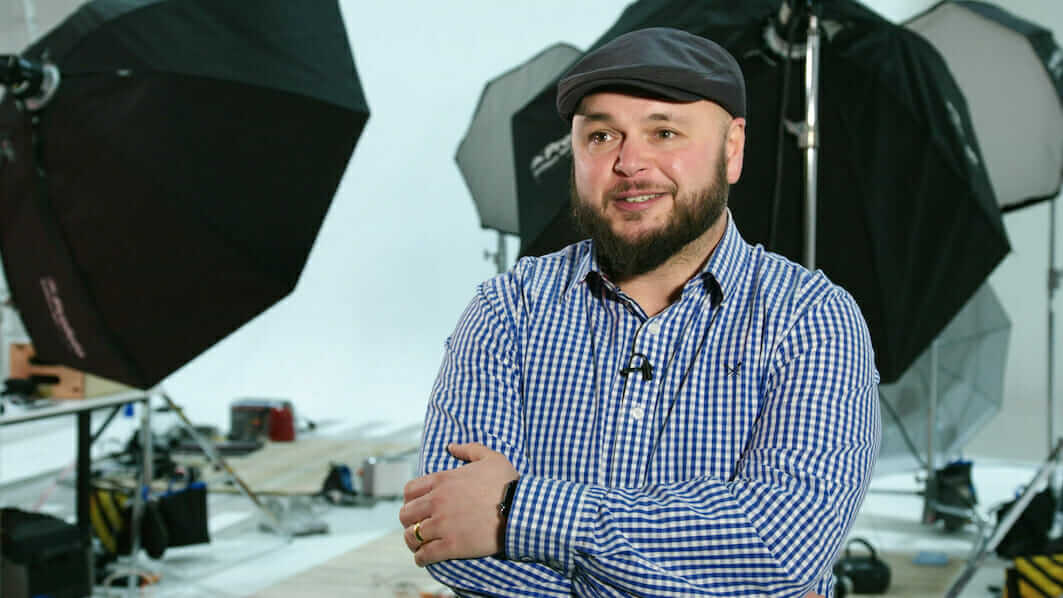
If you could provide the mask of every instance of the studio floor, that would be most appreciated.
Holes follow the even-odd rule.
[[[402,541],[398,514],[400,499],[386,499],[355,506],[339,506],[306,496],[321,486],[329,461],[345,463],[356,471],[366,456],[401,452],[417,443],[417,429],[366,426],[348,427],[337,424],[304,436],[290,446],[266,448],[281,451],[241,464],[238,458],[230,461],[253,488],[264,490],[261,500],[292,529],[327,528],[327,532],[287,538],[262,526],[263,516],[246,497],[234,492],[212,492],[209,496],[210,544],[168,549],[159,561],[140,557],[135,568],[150,573],[157,581],[139,590],[97,587],[94,596],[216,597],[319,598],[359,596],[400,597],[449,596],[449,592],[413,563]],[[961,571],[978,535],[973,524],[953,533],[920,523],[923,501],[916,493],[921,485],[912,471],[877,475],[849,538],[866,538],[889,564],[893,574],[889,595],[916,598],[941,596]],[[0,503],[70,517],[73,510],[73,488],[68,468],[59,468],[0,484]],[[973,476],[982,510],[1014,497],[1017,490],[1032,479],[1038,464],[1006,462],[974,458]],[[991,556],[959,595],[963,598],[984,598],[999,595],[990,588],[1003,586],[1005,563]],[[7,456],[6,478],[12,477],[11,456],[32,446],[71,446],[65,442],[43,443],[41,434],[15,435],[0,428],[0,455]],[[53,426],[47,434],[70,434]],[[929,560],[937,564],[917,564]]]

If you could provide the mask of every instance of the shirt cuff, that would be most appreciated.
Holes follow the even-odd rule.
[[[507,523],[504,549],[508,559],[524,562],[539,562],[570,577],[573,566],[574,550],[580,537],[588,537],[594,531],[598,509],[605,492],[593,486],[567,481],[548,479],[535,476],[522,476],[516,490],[511,511]]]

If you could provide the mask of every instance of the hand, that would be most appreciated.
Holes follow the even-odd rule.
[[[468,463],[458,468],[434,473],[410,481],[404,488],[404,504],[400,511],[400,520],[406,529],[404,537],[417,565],[421,566],[445,560],[475,558],[493,555],[501,552],[504,521],[497,511],[507,483],[519,477],[517,471],[505,456],[479,443],[449,444],[447,450],[454,457]],[[416,539],[415,532],[419,532],[423,542]]]

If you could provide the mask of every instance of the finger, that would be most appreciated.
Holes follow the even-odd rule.
[[[411,525],[405,528],[403,537],[406,545],[409,550],[414,553],[419,549],[422,543],[417,541],[414,535],[414,526]]]
[[[473,442],[462,444],[451,443],[447,448],[451,455],[460,460],[468,462],[476,461],[485,458],[490,455],[493,451],[481,443]]]
[[[398,513],[398,517],[399,521],[404,528],[409,527],[415,521],[408,514],[408,506],[409,502],[406,502],[400,509]]]
[[[400,508],[399,514],[399,518],[404,527],[413,526],[418,522],[428,518],[432,515],[432,505],[430,497],[426,495],[409,501]]]
[[[404,500],[408,502],[430,492],[435,483],[439,473],[430,474],[416,478],[408,482],[404,487]]]
[[[414,562],[420,567],[450,559],[453,555],[449,555],[450,543],[447,539],[433,539],[422,544],[419,549],[414,552]]]
[[[427,535],[426,525],[427,519],[420,522],[419,529],[416,523],[407,527],[404,531],[404,540],[408,548],[412,552],[416,552],[422,545],[435,539],[433,536]],[[420,541],[417,537],[418,532],[421,537]]]

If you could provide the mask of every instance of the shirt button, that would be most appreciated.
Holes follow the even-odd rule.
[[[533,562],[534,561],[533,557],[528,556],[524,556],[520,558],[520,561],[527,563]]]
[[[659,321],[654,320],[649,323],[646,328],[647,333],[652,336],[656,336],[660,332],[661,326]]]
[[[630,414],[633,419],[637,420],[641,420],[644,415],[644,408],[640,406],[636,406],[631,409]]]

